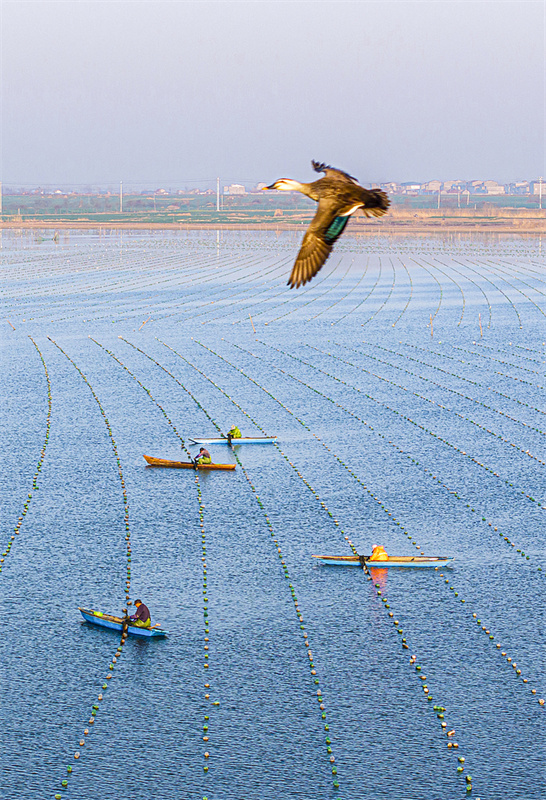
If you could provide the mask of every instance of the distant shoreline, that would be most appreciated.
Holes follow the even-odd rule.
[[[449,233],[470,234],[474,233],[534,235],[546,233],[546,211],[527,212],[498,209],[493,214],[470,213],[461,209],[442,214],[438,211],[395,211],[382,220],[369,220],[358,216],[351,220],[347,229],[347,234],[375,236],[407,234],[428,234]],[[166,221],[110,220],[71,219],[45,220],[13,218],[0,221],[0,230],[145,230],[229,230],[252,231],[304,231],[312,215],[303,215],[299,220],[278,218],[273,221],[252,221],[252,219],[236,221]]]

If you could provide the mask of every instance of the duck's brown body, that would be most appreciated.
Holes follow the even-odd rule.
[[[333,245],[344,229],[350,216],[359,209],[367,216],[381,216],[386,213],[389,203],[387,195],[379,190],[368,190],[358,184],[354,178],[346,173],[323,164],[312,161],[312,165],[316,172],[325,172],[325,177],[311,183],[302,183],[289,179],[281,179],[266,188],[290,191],[299,191],[318,203],[318,209],[306,233],[288,282],[291,287],[298,287],[308,282],[321,268],[333,249]]]

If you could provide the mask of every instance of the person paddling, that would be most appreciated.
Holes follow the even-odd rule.
[[[138,627],[148,628],[152,627],[151,624],[151,618],[149,610],[147,606],[138,598],[135,602],[135,606],[137,610],[136,614],[130,617],[131,622]]]
[[[199,453],[194,460],[195,465],[210,464],[212,463],[211,454],[203,447],[201,447]]]

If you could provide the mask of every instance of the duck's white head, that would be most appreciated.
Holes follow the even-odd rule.
[[[300,191],[302,184],[295,180],[283,178],[276,181],[272,184],[262,188],[265,190],[294,191]]]

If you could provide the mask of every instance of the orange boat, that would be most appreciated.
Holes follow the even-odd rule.
[[[149,466],[153,467],[157,467],[181,469],[216,470],[235,470],[236,466],[235,464],[216,464],[212,463],[208,464],[198,464],[196,465],[192,462],[187,462],[175,461],[151,457],[143,454],[143,456]]]

